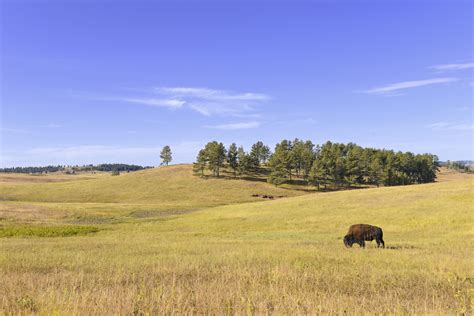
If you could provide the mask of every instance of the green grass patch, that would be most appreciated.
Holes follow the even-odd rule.
[[[18,226],[4,227],[0,228],[0,237],[65,237],[85,235],[98,232],[100,230],[94,226],[83,226],[71,225],[69,226]]]

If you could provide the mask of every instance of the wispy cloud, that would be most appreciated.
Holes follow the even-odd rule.
[[[52,128],[61,128],[62,126],[62,125],[55,123],[48,123],[50,124],[42,125],[39,127]]]
[[[186,96],[191,97],[191,96],[204,99],[211,100],[238,100],[243,101],[247,100],[254,101],[265,101],[269,99],[268,95],[257,93],[236,93],[228,91],[223,90],[219,90],[204,88],[178,87],[159,87],[154,89],[159,93]]]
[[[474,68],[474,63],[472,62],[468,63],[459,63],[447,64],[443,64],[431,66],[428,68],[439,70],[460,70]]]
[[[465,131],[474,130],[474,124],[464,123],[441,122],[440,122],[436,122],[425,126],[428,128],[430,128],[434,130],[450,130]]]
[[[251,129],[260,127],[261,123],[256,121],[251,121],[253,122],[243,122],[226,124],[214,125],[208,125],[204,127],[215,129],[226,130],[234,130]]]
[[[408,81],[390,84],[378,87],[373,88],[365,91],[364,92],[368,94],[381,95],[391,94],[401,90],[419,87],[437,84],[449,83],[459,80],[456,78],[449,77],[445,78],[434,78],[422,80]]]
[[[185,105],[203,115],[208,116],[218,115],[231,116],[254,115],[259,106],[270,99],[269,95],[258,93],[254,93],[250,92],[242,93],[224,90],[220,90],[204,88],[188,87],[158,87],[153,90],[157,94],[174,99],[183,100]]]
[[[163,107],[172,108],[174,109],[181,108],[185,103],[186,102],[178,99],[167,99],[145,98],[123,98],[122,101],[141,104],[158,107]]]
[[[115,101],[139,104],[157,107],[162,107],[172,109],[188,108],[205,116],[213,116],[217,115],[222,116],[245,117],[257,117],[261,114],[258,111],[261,105],[271,99],[268,95],[260,93],[246,92],[238,92],[226,90],[192,87],[155,87],[155,88],[141,90],[141,95],[131,96],[124,96],[106,97],[94,96],[90,97],[96,100],[107,101]]]

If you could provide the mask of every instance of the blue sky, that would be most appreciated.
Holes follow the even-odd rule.
[[[208,141],[234,142],[248,147],[259,139],[271,145],[284,138],[312,139],[316,144],[329,140],[406,151],[436,153],[442,160],[473,159],[473,1],[157,1],[5,1],[1,1],[1,166],[120,162],[153,165],[159,164],[159,149],[169,143],[174,153],[175,162],[192,162],[201,146]]]

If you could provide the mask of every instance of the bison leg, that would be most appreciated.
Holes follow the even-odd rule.
[[[377,239],[378,239],[378,243],[379,241],[382,245],[382,248],[385,248],[385,244],[383,238],[383,233],[384,232],[380,231],[380,234]]]
[[[382,246],[380,247],[385,248],[385,246],[384,242],[382,238],[378,238],[377,240],[376,238],[377,246],[378,247]]]
[[[358,242],[360,243],[359,244],[361,248],[365,248],[365,242],[366,241],[362,240]]]

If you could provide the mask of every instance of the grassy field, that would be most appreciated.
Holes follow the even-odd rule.
[[[308,194],[304,191],[276,188],[260,181],[202,179],[192,176],[190,166],[174,166],[111,177],[102,175],[55,182],[0,181],[0,314],[153,314],[164,313],[257,314],[316,314],[472,314],[474,290],[474,202],[473,176],[442,172],[439,183],[432,184]],[[373,244],[364,249],[343,247],[342,238],[350,224],[369,223],[383,227],[386,249],[377,249]],[[287,197],[269,201],[252,197],[252,193]]]

